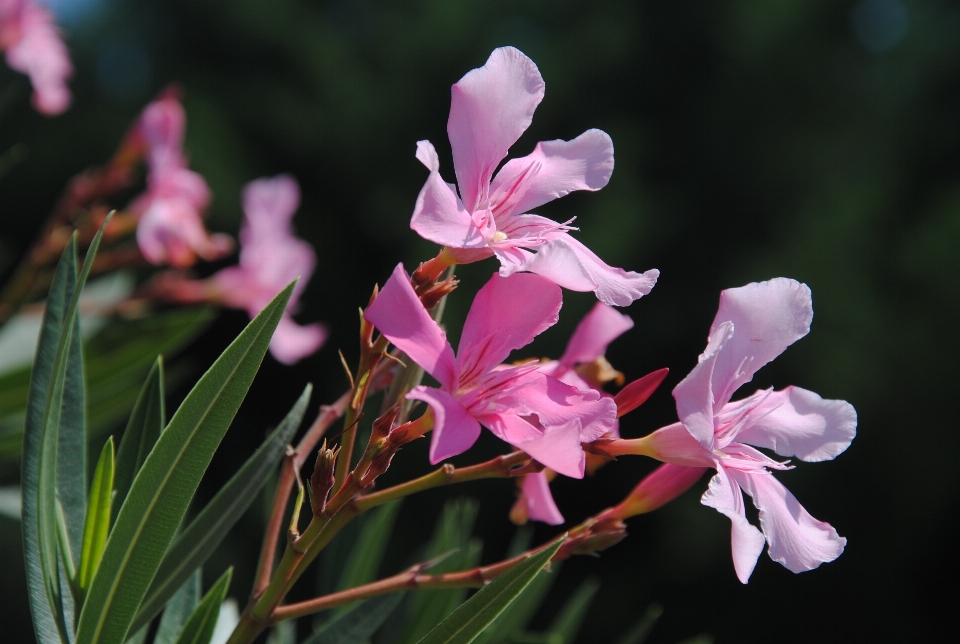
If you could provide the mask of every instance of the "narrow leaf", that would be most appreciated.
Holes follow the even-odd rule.
[[[116,495],[112,519],[114,520],[122,504],[137,473],[142,466],[166,423],[164,401],[164,373],[162,357],[157,357],[140,392],[123,435],[117,452],[115,482]]]
[[[592,578],[585,581],[564,605],[549,628],[549,632],[559,635],[562,644],[570,644],[574,642],[591,603],[599,587],[599,582]]]
[[[343,590],[364,584],[372,581],[376,578],[400,505],[400,501],[395,501],[380,508],[365,521],[359,538],[355,543],[339,581],[338,590]]]
[[[542,603],[560,570],[560,562],[551,565],[551,571],[541,571],[522,594],[512,603],[508,606],[494,622],[478,636],[475,641],[479,644],[513,641],[521,635]],[[509,552],[514,548],[512,543],[508,553],[512,557],[527,549],[527,546],[518,552]]]
[[[100,560],[109,530],[111,513],[111,504],[114,476],[114,445],[112,435],[102,449],[94,474],[90,489],[79,565],[76,584],[82,597],[89,587]]]
[[[395,609],[403,598],[403,593],[395,593],[365,600],[355,605],[329,622],[321,629],[305,640],[302,644],[363,644],[368,641]]]
[[[422,639],[420,644],[467,644],[475,639],[533,580],[548,563],[566,539],[566,534],[542,550],[523,561],[481,589]]]
[[[179,638],[187,621],[201,600],[201,571],[197,570],[193,573],[171,598],[164,609],[153,644],[174,644]]]
[[[226,571],[203,598],[187,621],[176,644],[209,644],[215,628],[222,604],[227,593],[232,575],[232,567]]]
[[[238,409],[258,369],[293,288],[293,282],[271,302],[224,352],[190,392],[160,437],[135,479],[118,515],[80,616],[77,637],[78,644],[120,644],[125,638],[133,619],[214,453]]]
[[[308,384],[289,413],[258,449],[170,546],[142,603],[131,628],[134,630],[147,623],[161,610],[166,602],[195,569],[202,565],[220,544],[229,531],[251,505],[284,454],[287,445],[300,426],[311,396],[312,386]]]
[[[646,610],[641,618],[618,640],[616,644],[643,644],[660,616],[662,615],[663,609],[659,604],[651,604]]]

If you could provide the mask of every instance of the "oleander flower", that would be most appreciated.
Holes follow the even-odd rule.
[[[74,71],[67,50],[49,11],[32,0],[0,0],[0,50],[6,51],[6,59],[10,68],[28,75],[34,90],[32,101],[37,110],[48,115],[56,115],[65,111],[71,103],[71,95],[66,83]]]
[[[477,293],[463,328],[458,351],[455,355],[442,329],[429,315],[416,294],[401,263],[363,315],[411,359],[440,382],[440,388],[417,386],[406,397],[427,403],[435,419],[429,457],[433,464],[467,450],[478,439],[482,426],[551,469],[575,478],[583,478],[585,458],[581,443],[592,441],[608,432],[616,416],[616,404],[593,391],[584,392],[540,372],[535,361],[517,365],[501,364],[513,350],[523,347],[556,322],[561,304],[560,288],[539,275],[521,274],[506,278],[496,275]]]
[[[494,50],[483,67],[472,70],[453,86],[448,128],[458,186],[445,183],[439,173],[439,160],[431,142],[418,141],[417,157],[431,172],[418,197],[410,226],[424,238],[445,246],[444,254],[451,263],[468,263],[496,255],[501,264],[500,273],[503,278],[520,271],[535,272],[572,291],[593,291],[606,304],[625,306],[651,291],[660,272],[654,269],[641,274],[611,267],[568,233],[576,229],[529,212],[574,190],[598,190],[608,184],[614,165],[612,140],[606,133],[592,128],[571,141],[556,140],[538,143],[531,155],[509,161],[495,174],[497,167],[530,124],[533,113],[544,95],[544,82],[535,64],[519,50],[508,46]]]
[[[797,574],[838,558],[847,543],[832,526],[812,517],[770,471],[789,469],[789,465],[766,456],[754,447],[770,449],[779,454],[813,462],[833,459],[847,448],[856,434],[856,411],[843,400],[825,400],[811,391],[791,386],[782,391],[761,390],[742,400],[729,402],[736,389],[751,380],[755,372],[809,332],[813,313],[810,289],[794,280],[781,278],[723,291],[706,349],[692,371],[673,391],[680,420],[643,438],[612,443],[606,450],[610,454],[641,453],[675,465],[713,468],[717,471],[701,501],[729,517],[732,523],[732,554],[737,577],[746,584],[766,541],[769,556]],[[750,495],[759,512],[761,531],[748,522],[744,512],[743,491]]]

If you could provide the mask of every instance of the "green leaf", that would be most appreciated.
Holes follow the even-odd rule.
[[[641,618],[618,640],[616,644],[643,644],[660,616],[662,615],[663,609],[659,604],[651,604],[646,610]]]
[[[77,310],[80,291],[87,278],[103,232],[102,227],[92,241],[79,276],[76,276],[76,234],[68,243],[56,270],[42,324],[30,387],[24,433],[23,470],[23,512],[24,548],[36,634],[41,643],[69,640],[64,618],[58,569],[57,519],[58,472],[62,477],[63,497],[73,500],[79,492],[79,504],[85,515],[84,456],[75,454],[77,430],[83,443],[83,432],[82,355],[70,345],[80,343]],[[71,508],[64,522],[69,533],[75,532],[75,509]],[[64,461],[58,459],[61,437],[61,423],[65,428],[63,439]],[[80,459],[79,469],[66,460],[71,457]],[[66,487],[78,486],[79,490]]]
[[[377,631],[399,604],[403,597],[403,593],[395,593],[365,600],[356,604],[327,623],[321,629],[305,640],[302,644],[364,644]]]
[[[553,582],[559,573],[560,562],[552,564],[550,571],[541,571],[522,594],[512,603],[508,606],[494,622],[478,636],[475,642],[482,644],[489,642],[497,643],[507,641],[513,641],[518,638],[527,626],[542,603]],[[528,548],[526,546],[518,552],[509,552],[514,549],[512,545],[508,552],[510,556],[515,556]]]
[[[472,568],[478,564],[481,550],[480,543],[470,538],[478,509],[477,501],[470,499],[457,499],[446,503],[423,559],[430,560],[447,557],[431,569],[435,574]],[[401,642],[417,642],[437,624],[453,612],[463,602],[468,589],[420,590],[413,595],[408,603],[408,625]]]
[[[581,627],[587,611],[599,587],[599,581],[591,578],[586,580],[564,605],[549,628],[549,632],[560,635],[562,644],[570,644],[574,642]]]
[[[121,644],[182,518],[214,453],[244,398],[261,362],[293,288],[293,282],[271,302],[224,352],[190,392],[165,429],[136,477],[118,515],[80,616],[77,637],[77,644]]]
[[[112,518],[114,521],[134,479],[160,435],[166,423],[164,400],[164,374],[162,357],[157,357],[140,392],[121,440],[117,454],[115,480],[116,496]]]
[[[208,644],[212,638],[221,607],[229,587],[232,574],[232,567],[225,572],[204,597],[185,624],[176,644]]]
[[[96,467],[90,489],[80,560],[76,581],[81,597],[85,594],[99,564],[110,526],[111,508],[114,474],[114,445],[112,435],[105,444]]]
[[[142,603],[131,628],[135,630],[152,619],[193,570],[202,565],[220,544],[227,533],[254,501],[272,471],[283,456],[287,445],[300,426],[311,396],[312,386],[308,384],[289,413],[258,449],[170,546]]]
[[[421,640],[421,644],[467,644],[473,641],[512,601],[518,597],[548,563],[566,539],[565,535],[540,551],[523,561],[482,588]]]
[[[174,644],[180,636],[187,621],[196,608],[200,601],[202,589],[202,579],[200,570],[196,570],[177,591],[165,606],[153,644]]]
[[[365,520],[358,540],[355,541],[339,581],[338,590],[342,590],[355,587],[375,580],[400,506],[400,500],[382,506]]]

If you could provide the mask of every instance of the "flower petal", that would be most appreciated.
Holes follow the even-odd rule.
[[[536,439],[519,443],[512,443],[516,447],[526,452],[534,459],[557,472],[573,478],[583,478],[585,469],[585,454],[582,448],[580,438],[581,429],[578,421],[574,420],[564,425],[549,427],[545,428],[543,434]]]
[[[521,415],[536,415],[541,425],[547,428],[568,424],[575,420],[581,427],[580,442],[592,442],[612,430],[616,421],[616,405],[611,397],[601,397],[600,393],[592,389],[582,390],[549,376],[543,376],[536,381],[509,395],[509,399]]]
[[[450,391],[455,391],[457,387],[456,365],[452,350],[442,329],[429,315],[409,283],[409,278],[402,264],[398,264],[376,299],[364,312],[364,318],[375,325],[391,342],[402,350],[414,361],[439,381],[443,387]]]
[[[736,389],[752,379],[754,373],[785,350],[788,346],[808,333],[813,314],[810,289],[806,285],[787,278],[776,278],[771,280],[722,291],[718,312],[711,328],[711,335],[724,322],[732,322],[736,330],[733,339],[727,342],[717,360],[713,375],[713,386],[716,412],[729,401]]]
[[[580,242],[565,233],[558,233],[527,262],[523,269],[544,276],[565,288],[576,291],[593,291],[601,302],[612,305],[627,306],[652,290],[660,273],[654,268],[641,274],[609,266]]]
[[[328,337],[328,332],[324,326],[317,323],[303,326],[299,325],[288,316],[284,314],[281,318],[276,331],[271,340],[269,348],[271,353],[277,361],[288,365],[293,364],[317,351]]]
[[[581,321],[577,326],[568,343],[566,350],[560,359],[560,363],[570,366],[585,362],[590,362],[605,354],[607,348],[612,341],[634,326],[633,320],[628,316],[620,313],[615,309],[601,302],[597,302],[592,309]]]
[[[528,156],[508,161],[498,173],[491,183],[491,206],[504,213],[525,213],[553,200],[577,190],[597,191],[607,185],[614,168],[613,144],[608,134],[598,129],[590,129],[571,141],[558,140],[539,142],[533,152]],[[528,170],[534,174],[525,180]]]
[[[506,359],[511,351],[527,345],[539,334],[557,322],[562,302],[561,290],[550,281],[536,275],[519,274],[506,278],[494,274],[476,295],[463,327],[457,356],[461,375],[461,384],[468,383],[486,373]]]
[[[746,584],[754,568],[764,545],[764,535],[746,520],[741,489],[729,473],[721,466],[710,482],[708,489],[701,498],[701,503],[714,508],[729,518],[732,522],[731,533],[731,541],[733,560],[736,573],[740,581]]]
[[[848,402],[840,400],[825,400],[815,393],[801,388],[791,386],[780,392],[757,392],[756,396],[764,396],[762,403],[750,412],[743,427],[736,436],[736,440],[760,447],[768,448],[783,456],[795,456],[805,461],[820,461],[833,459],[848,447],[856,434],[857,416],[855,409]]]
[[[245,245],[256,242],[258,238],[290,235],[290,222],[300,203],[301,197],[299,185],[292,175],[283,174],[272,178],[263,178],[252,181],[245,185],[242,192],[242,199],[245,218],[244,227],[240,234],[241,242]]]
[[[768,552],[769,556],[792,572],[797,573],[817,568],[821,563],[833,561],[843,552],[846,542],[831,525],[817,520],[810,515],[787,489],[767,471],[748,472],[731,470],[731,474],[739,484],[752,498],[760,514],[761,527],[769,545]]]
[[[542,471],[537,473],[525,475],[522,485],[522,493],[525,498],[528,517],[533,520],[542,522],[552,525],[559,525],[564,522],[564,518],[557,507],[550,491],[546,471]]]
[[[678,416],[693,437],[707,450],[712,450],[714,441],[714,414],[715,402],[712,382],[716,362],[724,346],[735,334],[734,323],[726,322],[716,327],[711,333],[706,350],[698,357],[698,363],[684,379],[673,389],[673,395],[676,401]]]
[[[432,432],[430,451],[430,463],[435,464],[443,460],[462,453],[468,449],[475,443],[481,432],[481,427],[478,421],[468,413],[455,397],[442,390],[418,385],[406,395],[407,399],[425,401],[434,413],[434,428]]]
[[[444,182],[438,172],[431,172],[417,198],[410,225],[412,229],[422,237],[430,241],[453,248],[484,249],[487,244],[476,225],[457,196],[455,187]]]
[[[532,116],[544,93],[543,80],[534,62],[514,47],[503,47],[493,51],[483,67],[472,70],[452,87],[451,108],[447,126],[460,193],[467,210],[472,213],[486,197],[486,192],[496,167],[530,124]]]

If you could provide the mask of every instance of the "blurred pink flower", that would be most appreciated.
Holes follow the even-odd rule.
[[[456,357],[440,326],[428,314],[410,284],[403,266],[399,264],[374,302],[367,308],[364,317],[410,358],[440,382],[440,388],[417,386],[406,397],[428,403],[435,417],[430,456],[432,464],[465,451],[478,439],[482,424],[501,439],[522,450],[547,467],[571,477],[583,478],[585,458],[581,443],[592,441],[609,431],[616,414],[615,404],[594,391],[582,392],[540,372],[536,362],[510,366],[501,364],[512,351],[528,344],[534,337],[557,322],[561,301],[560,288],[538,275],[523,274],[505,278],[495,274],[476,296],[466,319]]]
[[[570,221],[562,224],[528,212],[575,190],[598,190],[608,183],[614,165],[612,140],[606,133],[592,128],[571,141],[541,141],[529,156],[509,161],[494,176],[494,171],[529,125],[535,110],[544,95],[544,82],[535,64],[518,49],[507,47],[494,50],[483,67],[472,70],[453,86],[451,108],[447,126],[458,185],[446,184],[440,176],[438,155],[429,141],[418,142],[417,157],[431,172],[418,197],[410,226],[424,238],[445,246],[451,262],[468,263],[495,255],[501,263],[500,273],[504,278],[518,271],[535,272],[572,291],[594,291],[601,302],[625,307],[652,289],[660,272],[654,269],[640,274],[609,266],[571,235]]]
[[[680,422],[661,429],[644,438],[621,442],[640,446],[635,452],[647,454],[667,463],[696,467],[712,467],[717,471],[701,501],[732,520],[732,550],[735,569],[740,580],[746,584],[766,541],[770,557],[795,573],[812,569],[839,557],[846,543],[833,527],[812,517],[769,471],[791,468],[757,451],[751,445],[809,461],[831,460],[847,448],[856,434],[856,412],[849,402],[823,399],[815,393],[792,386],[782,391],[762,390],[740,401],[729,402],[735,390],[752,379],[754,373],[807,333],[813,316],[810,289],[805,285],[783,278],[723,291],[706,349],[692,371],[674,390]],[[743,491],[752,497],[760,517],[762,533],[745,518]]]
[[[225,256],[233,249],[233,241],[229,236],[222,234],[210,235],[203,225],[202,213],[210,203],[211,197],[210,191],[203,177],[187,168],[187,161],[182,150],[186,121],[184,108],[170,90],[146,107],[137,126],[147,150],[146,157],[148,166],[147,191],[132,202],[129,209],[140,216],[137,231],[137,240],[144,257],[155,265],[169,264],[180,268],[192,266],[199,257],[209,261]]]
[[[299,299],[315,268],[316,258],[312,246],[293,234],[291,220],[300,203],[300,190],[296,181],[290,174],[255,180],[245,186],[243,192],[244,222],[240,232],[240,248],[239,265],[222,269],[211,278],[214,298],[227,306],[244,309],[254,318],[288,283],[300,277],[270,345],[270,351],[278,361],[289,365],[317,351],[326,339],[327,331],[320,323],[299,326],[289,315],[296,311]]]
[[[0,0],[0,50],[6,51],[7,64],[13,69],[28,75],[34,88],[33,103],[37,110],[48,115],[56,115],[65,111],[71,103],[71,94],[65,83],[74,72],[68,52],[59,34],[50,12],[32,0]]]

